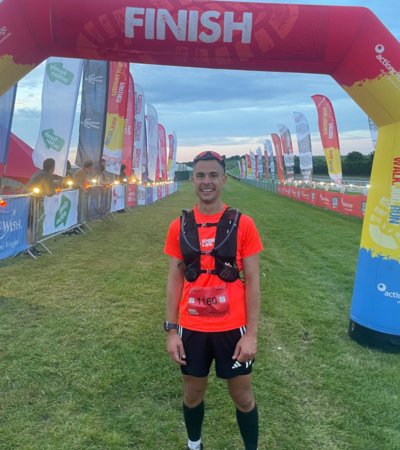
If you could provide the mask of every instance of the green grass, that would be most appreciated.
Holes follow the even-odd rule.
[[[167,259],[162,252],[167,227],[171,220],[196,201],[189,182],[180,192],[151,206],[117,216],[117,221],[93,223],[94,232],[83,236],[62,236],[47,242],[54,255],[43,254],[37,262],[24,257],[3,261],[0,269],[0,450],[48,450],[129,450],[184,450],[186,439],[181,414],[181,374],[165,353],[165,336],[161,328],[164,312]],[[253,216],[265,246],[261,261],[262,312],[259,336],[259,349],[254,370],[254,385],[260,412],[260,450],[362,450],[400,450],[400,433],[398,423],[400,374],[399,356],[365,349],[348,338],[347,331],[352,290],[361,230],[361,221],[331,213],[229,180],[224,193],[225,202]],[[206,450],[242,450],[234,413],[224,382],[212,375],[206,399],[204,441]]]

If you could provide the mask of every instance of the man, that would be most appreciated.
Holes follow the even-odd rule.
[[[211,363],[215,359],[216,375],[227,380],[229,393],[236,407],[236,417],[246,450],[256,450],[258,442],[258,413],[252,389],[251,372],[257,345],[257,333],[260,303],[259,272],[259,253],[263,248],[258,232],[251,218],[224,204],[221,199],[222,190],[227,178],[225,174],[225,160],[218,153],[207,151],[201,153],[194,159],[192,181],[199,201],[194,209],[172,222],[169,228],[164,251],[169,257],[169,270],[167,286],[167,301],[165,329],[167,333],[167,350],[172,360],[180,365],[183,376],[184,393],[183,404],[183,414],[188,436],[188,450],[202,450],[201,431],[204,414],[204,399]],[[244,282],[239,278],[239,272],[243,272]]]
[[[27,185],[27,186],[31,191],[34,187],[39,189],[39,194],[43,196],[50,196],[54,195],[56,187],[54,180],[55,160],[52,158],[48,158],[43,161],[43,169],[38,171],[33,174]]]
[[[90,185],[90,181],[93,176],[93,161],[91,160],[87,160],[86,162],[85,160],[83,167],[78,170],[75,174],[74,179],[74,184],[78,187],[82,187],[86,188]]]
[[[100,163],[99,182],[100,184],[105,185],[113,183],[115,179],[114,175],[106,171],[106,159],[102,158]]]

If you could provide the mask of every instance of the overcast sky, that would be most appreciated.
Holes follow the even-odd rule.
[[[366,115],[331,77],[321,75],[221,70],[135,64],[130,64],[134,79],[144,90],[146,102],[154,105],[157,110],[160,123],[165,126],[167,133],[175,131],[178,139],[178,161],[189,161],[200,151],[208,149],[217,151],[228,156],[245,154],[263,144],[263,140],[272,132],[277,132],[277,123],[287,124],[291,132],[296,155],[297,147],[292,111],[302,112],[308,119],[312,135],[313,154],[323,154],[318,129],[316,108],[310,96],[322,93],[331,99],[336,114],[342,155],[356,150],[368,155],[373,149]],[[19,82],[12,131],[31,146],[35,146],[40,124],[41,90],[44,72],[43,63]],[[289,1],[275,3],[335,5],[340,6],[363,6],[371,9],[396,38],[400,39],[399,5],[397,0],[361,0],[357,1],[335,0],[331,1],[317,0]],[[70,161],[74,163],[78,137],[80,107],[78,103],[71,145]]]

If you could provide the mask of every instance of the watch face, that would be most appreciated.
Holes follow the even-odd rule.
[[[177,324],[166,321],[164,323],[164,330],[167,331],[173,329],[178,329],[178,325]]]

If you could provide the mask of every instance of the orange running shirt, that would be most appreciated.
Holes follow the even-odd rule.
[[[203,273],[193,282],[184,281],[182,296],[179,308],[179,325],[190,330],[207,332],[232,330],[246,325],[247,320],[244,283],[239,279],[232,283],[224,282],[217,275]],[[243,259],[256,254],[263,250],[263,246],[258,231],[252,219],[243,213],[240,218],[237,237],[237,254],[236,259],[240,272],[243,268]],[[210,315],[193,314],[193,309],[190,308],[189,301],[194,301],[194,292],[198,292],[198,288],[204,288],[208,291],[221,293],[223,301],[224,312]],[[167,234],[164,253],[172,257],[183,260],[179,242],[180,234],[180,217],[171,223]],[[200,247],[202,251],[213,250],[217,227],[198,227]],[[197,206],[193,209],[196,223],[217,223],[228,206],[224,205],[223,210],[215,215],[204,215],[199,212]],[[201,255],[201,269],[210,270],[214,269],[214,258],[209,255]],[[197,301],[207,301],[203,297]]]

